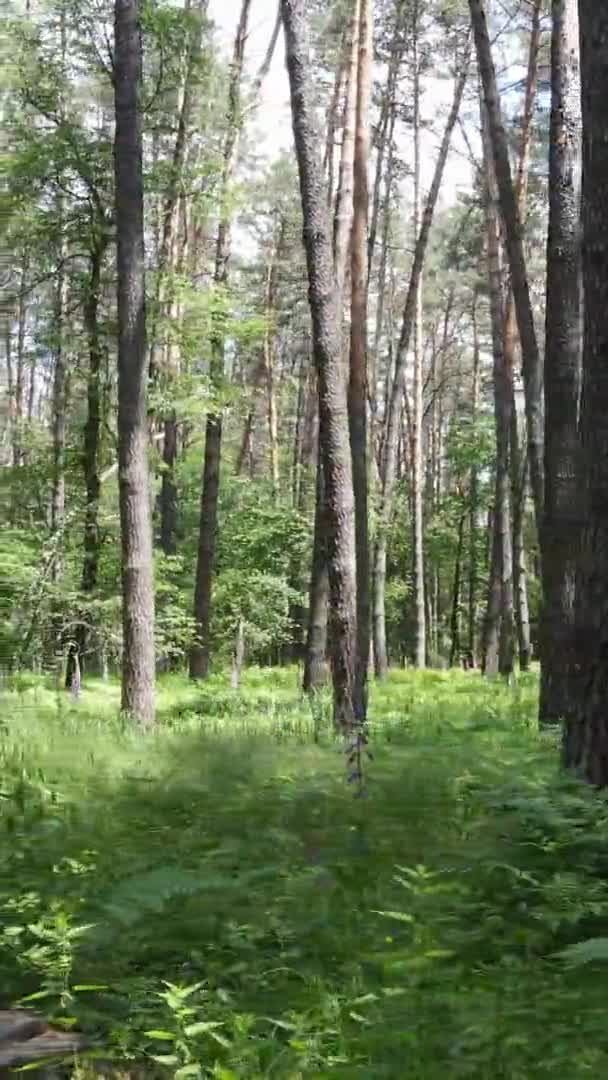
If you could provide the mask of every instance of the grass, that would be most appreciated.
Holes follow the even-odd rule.
[[[313,714],[298,694],[296,672],[252,670],[237,694],[221,676],[198,688],[175,676],[159,685],[159,729],[146,738],[120,721],[116,685],[90,684],[77,703],[28,676],[2,692],[0,734],[0,1008],[26,998],[61,1024],[76,1024],[90,1034],[96,1050],[71,1068],[76,1078],[117,1069],[129,1075],[236,1078],[317,1078],[523,1080],[554,1076],[567,1080],[608,1075],[608,1030],[605,1023],[608,944],[608,815],[605,800],[559,775],[557,738],[535,730],[536,680],[527,675],[510,688],[469,673],[396,673],[370,697],[373,761],[368,764],[367,798],[357,799],[346,783],[345,757],[330,730],[328,700],[320,700]]]

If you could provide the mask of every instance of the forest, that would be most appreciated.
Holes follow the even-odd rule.
[[[2,12],[0,254],[0,1078],[28,1071],[43,1078],[310,1080],[535,1080],[608,1076],[608,355],[608,6],[597,0],[7,0]]]

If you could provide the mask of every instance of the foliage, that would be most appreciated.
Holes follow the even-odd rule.
[[[391,1077],[412,1080],[446,1075],[474,1080],[601,1076],[608,1064],[603,1005],[607,988],[604,932],[608,910],[605,845],[606,805],[597,795],[556,774],[554,738],[535,731],[536,678],[529,675],[508,688],[468,673],[397,674],[372,691],[371,730],[374,753],[367,801],[356,801],[340,776],[331,728],[310,717],[298,697],[294,671],[250,669],[241,696],[220,675],[200,690],[173,675],[160,683],[160,732],[151,740],[121,725],[118,687],[89,683],[77,703],[32,679],[4,692],[0,741],[0,902],[2,909],[0,980],[7,1003],[28,998],[58,1020],[76,1024],[93,1037],[95,1055],[126,1071],[144,1061],[146,1075],[220,1077]],[[93,1076],[85,1055],[73,1075]]]

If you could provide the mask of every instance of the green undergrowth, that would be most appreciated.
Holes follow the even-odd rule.
[[[26,675],[2,689],[0,728],[0,1008],[27,1000],[60,1024],[76,1025],[90,1036],[92,1048],[69,1071],[80,1078],[117,1070],[130,1075],[235,1078],[363,1077],[373,1080],[582,1078],[608,1076],[608,1028],[605,1022],[608,963],[608,815],[604,800],[560,775],[557,737],[535,730],[536,680],[532,674],[507,687],[470,673],[395,673],[370,695],[372,761],[368,762],[365,798],[348,787],[343,749],[331,732],[329,699],[321,696],[312,710],[299,694],[294,670],[251,670],[238,693],[219,675],[199,688],[176,676],[160,683],[157,731],[143,736],[121,720],[117,685],[90,684],[77,701]]]

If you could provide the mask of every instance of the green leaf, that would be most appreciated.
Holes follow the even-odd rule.
[[[174,1065],[178,1064],[179,1058],[175,1055],[150,1055],[151,1059],[161,1064],[166,1065]]]
[[[218,1027],[223,1025],[219,1022],[213,1022],[200,1021],[187,1025],[184,1029],[185,1034],[189,1037],[209,1032]]]
[[[395,911],[389,911],[373,910],[372,913],[380,915],[382,917],[410,924],[415,921],[413,917],[407,913]]]
[[[200,1065],[194,1064],[190,1064],[181,1067],[175,1071],[174,1076],[175,1080],[181,1080],[181,1078],[192,1077],[200,1077],[202,1074]]]
[[[592,938],[568,946],[554,955],[555,957],[564,961],[568,966],[573,967],[581,966],[585,964],[597,961],[608,961],[608,938],[604,937]]]
[[[174,1041],[177,1037],[175,1033],[163,1030],[152,1029],[144,1032],[145,1035],[149,1038],[164,1041]]]

